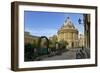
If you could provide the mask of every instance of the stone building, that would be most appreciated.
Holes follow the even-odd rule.
[[[79,47],[84,47],[85,43],[84,45],[84,39],[85,41],[84,36],[85,35],[81,34],[79,36]]]
[[[40,37],[40,36],[34,36],[30,34],[29,32],[24,32],[24,43],[26,45],[26,44],[31,44],[34,45],[35,47],[39,47],[39,45],[40,45],[40,47],[44,48],[43,47],[47,47],[47,40],[48,38],[46,39],[46,37],[45,36],[42,36]],[[40,44],[39,43],[40,43]]]
[[[85,39],[84,44],[85,42],[85,48],[90,48],[90,14],[83,14],[84,18],[84,31]]]
[[[67,42],[68,43],[67,48],[74,48],[78,47],[78,33],[79,33],[77,29],[76,29],[74,25],[71,21],[69,17],[68,16],[64,23],[58,31],[58,42],[62,41],[62,40]]]
[[[39,37],[38,36],[34,36],[32,35],[28,32],[24,32],[24,43],[27,44],[37,44],[38,42]]]

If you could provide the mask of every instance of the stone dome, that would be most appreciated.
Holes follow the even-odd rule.
[[[75,26],[71,23],[67,23],[67,24],[62,26],[62,29],[75,29]]]
[[[71,31],[78,32],[78,31],[75,27],[73,23],[71,21],[69,17],[68,16],[64,23],[62,27],[59,29],[58,33],[61,31]]]
[[[73,23],[71,21],[69,17],[68,16],[63,25],[63,27],[68,28],[75,28]]]

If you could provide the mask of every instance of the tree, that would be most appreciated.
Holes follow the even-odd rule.
[[[52,41],[56,43],[58,40],[56,35],[55,34],[52,38]]]
[[[51,47],[55,48],[56,46],[56,42],[58,42],[57,36],[56,35],[52,35],[54,36],[50,38],[52,39],[49,39],[50,43],[49,42],[49,47]]]
[[[24,60],[27,61],[33,61],[34,59],[34,46],[33,45],[29,43],[30,44],[25,44],[24,51]]]
[[[62,40],[59,42],[61,46],[61,48],[65,49],[67,47],[68,43],[67,41]]]

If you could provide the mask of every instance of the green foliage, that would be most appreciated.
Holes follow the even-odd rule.
[[[36,54],[34,52],[35,45],[31,44],[25,44],[24,49],[24,61],[33,61],[36,56]]]
[[[50,40],[49,41],[49,48],[51,48],[55,47],[55,42],[54,42]]]
[[[68,42],[63,40],[62,39],[59,43],[61,47],[62,48],[66,48],[68,44]]]
[[[49,48],[55,48],[56,46],[57,41],[58,42],[57,36],[55,34],[52,38],[52,40],[49,39]]]

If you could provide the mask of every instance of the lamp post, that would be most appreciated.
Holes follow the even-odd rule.
[[[79,25],[80,24],[84,24],[84,22],[82,23],[82,19],[79,18],[78,21]]]

